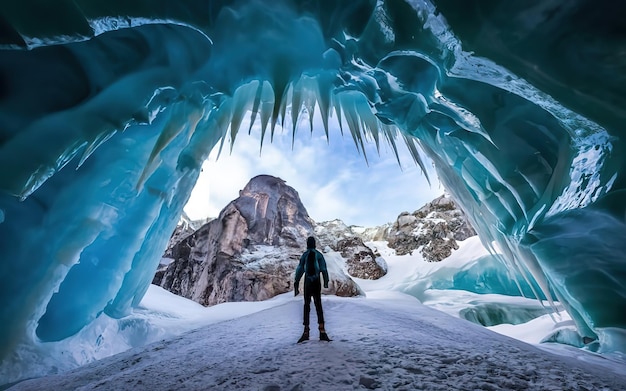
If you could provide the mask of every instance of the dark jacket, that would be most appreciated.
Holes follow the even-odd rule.
[[[310,251],[315,252],[315,272],[314,276],[318,276],[316,277],[319,278],[319,274],[322,273],[323,279],[324,287],[328,287],[329,278],[326,263],[324,258],[322,254],[317,250],[313,248],[309,248],[304,252],[300,258],[299,263],[296,269],[295,278],[295,286],[299,286],[298,285],[305,271],[305,267],[308,255]]]

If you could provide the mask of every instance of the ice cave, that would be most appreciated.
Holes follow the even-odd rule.
[[[591,339],[597,352],[626,351],[626,192],[624,142],[626,118],[626,3],[612,1],[354,0],[156,0],[77,0],[4,2],[0,7],[0,203],[0,360],[8,357],[23,340],[59,341],[76,333],[103,313],[123,318],[146,293],[161,254],[199,174],[201,165],[213,148],[233,148],[244,117],[261,123],[266,144],[277,126],[294,127],[300,113],[318,111],[324,121],[336,115],[359,147],[369,137],[377,143],[407,143],[419,165],[421,152],[434,161],[441,181],[469,216],[486,246],[497,246],[503,254],[501,261],[540,288],[537,296],[553,294],[575,321],[580,334]]]

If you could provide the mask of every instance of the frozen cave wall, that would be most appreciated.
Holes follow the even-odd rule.
[[[10,2],[0,5],[0,293],[0,357],[10,357],[17,344],[34,340],[53,341],[69,337],[103,312],[121,318],[142,298],[205,157],[230,134],[233,143],[244,116],[250,111],[265,132],[289,117],[294,130],[300,111],[320,110],[325,126],[329,115],[337,115],[359,149],[366,138],[390,143],[405,142],[421,165],[419,149],[435,161],[440,178],[476,228],[485,244],[503,253],[502,262],[541,289],[537,296],[554,292],[586,337],[598,338],[597,349],[626,351],[626,211],[623,127],[626,117],[626,27],[619,18],[626,4],[591,0],[505,2],[493,1],[325,0],[309,1],[279,0],[269,3],[258,0],[113,1],[77,0],[70,2]]]

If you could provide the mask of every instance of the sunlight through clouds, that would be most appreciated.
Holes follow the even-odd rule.
[[[402,140],[397,140],[401,164],[400,168],[392,150],[385,142],[381,143],[379,156],[373,141],[365,145],[369,165],[356,148],[349,134],[342,135],[336,120],[331,118],[328,141],[321,126],[321,120],[314,121],[314,131],[310,132],[307,121],[302,121],[292,146],[291,130],[277,128],[272,143],[267,133],[259,154],[260,134],[258,123],[253,126],[250,136],[244,132],[238,134],[231,155],[226,142],[219,159],[216,147],[203,167],[203,171],[184,211],[193,219],[216,217],[227,204],[239,196],[239,192],[252,177],[263,173],[281,178],[298,192],[310,216],[317,222],[339,218],[347,224],[374,226],[393,221],[401,211],[414,211],[444,192],[430,163],[428,167],[432,188],[425,177],[413,161]],[[246,129],[248,125],[243,124],[241,129]]]

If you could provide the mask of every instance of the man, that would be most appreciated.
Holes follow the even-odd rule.
[[[321,289],[320,272],[323,277],[324,288],[328,288],[329,279],[325,260],[322,254],[315,249],[316,243],[314,237],[307,237],[307,249],[300,258],[299,264],[296,269],[294,286],[295,296],[299,295],[299,282],[303,275],[305,275],[304,284],[304,331],[297,343],[309,340],[309,322],[310,316],[311,298],[313,298],[316,310],[319,327],[320,341],[331,341],[326,333],[324,326],[324,318],[321,300]]]

